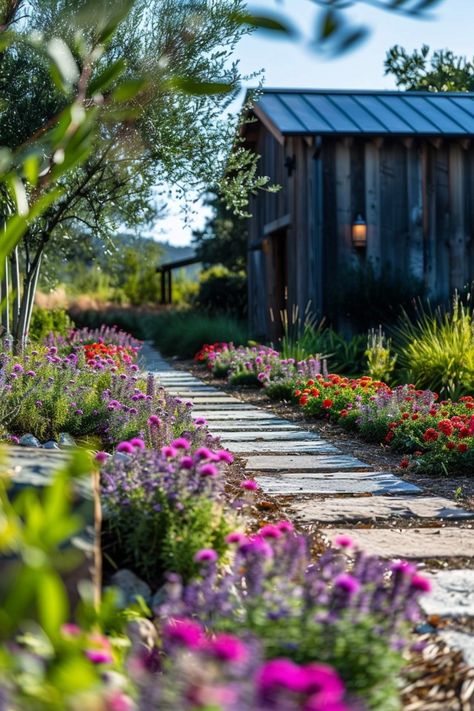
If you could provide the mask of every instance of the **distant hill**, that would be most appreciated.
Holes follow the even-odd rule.
[[[157,242],[163,250],[163,257],[160,263],[166,263],[188,258],[194,256],[195,252],[192,246],[176,246],[172,245],[168,242]]]

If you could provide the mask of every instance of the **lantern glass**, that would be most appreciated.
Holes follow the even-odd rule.
[[[352,242],[354,247],[359,248],[365,248],[367,243],[367,225],[364,219],[361,214],[358,214],[352,225]]]

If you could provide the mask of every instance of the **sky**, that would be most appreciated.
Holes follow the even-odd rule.
[[[281,40],[262,32],[256,32],[240,41],[235,57],[239,60],[241,73],[244,77],[262,69],[265,87],[293,88],[396,89],[393,78],[384,75],[384,61],[387,50],[397,43],[412,51],[426,43],[433,49],[451,49],[458,55],[474,56],[474,0],[442,0],[431,12],[431,20],[419,20],[376,9],[363,2],[357,2],[346,14],[354,23],[368,25],[371,33],[364,42],[348,53],[336,59],[326,59],[310,48],[309,38],[317,15],[317,8],[311,0],[260,0],[259,3],[248,2],[251,11],[290,11],[301,34],[300,40]],[[168,214],[156,224],[152,232],[153,238],[182,246],[190,244],[193,227],[201,228],[207,213],[205,208],[198,208],[193,218],[186,225],[182,216],[182,206],[177,202],[169,205]],[[239,111],[245,88],[245,82],[240,97],[234,102],[233,111]],[[247,83],[255,87],[255,79]]]

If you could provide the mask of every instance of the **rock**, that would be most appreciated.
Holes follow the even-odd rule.
[[[70,434],[66,433],[60,433],[59,436],[58,440],[59,444],[59,447],[65,448],[69,447],[73,447],[77,446],[75,441]]]
[[[360,529],[356,528],[336,529],[320,529],[323,534],[332,541],[338,536],[344,535],[352,538],[361,549],[370,554],[374,554],[388,558],[407,558],[412,559],[435,558],[455,558],[462,557],[471,558],[474,545],[474,529],[447,528],[387,529]],[[458,591],[466,602],[465,613],[468,607],[474,600],[474,592],[472,585],[474,571],[464,571],[470,574],[471,588]],[[434,591],[423,601],[433,601]],[[434,608],[427,614],[437,614]]]
[[[158,637],[156,628],[151,621],[145,618],[136,618],[128,623],[127,628],[127,635],[131,642],[132,646],[131,653],[133,654],[139,652],[144,649],[151,651],[155,645]]]
[[[142,596],[147,604],[150,602],[151,596],[151,590],[149,586],[131,571],[127,569],[121,569],[114,574],[111,578],[111,584],[120,589],[123,599],[123,603],[125,607],[132,604],[136,601],[137,596]]]
[[[19,441],[19,445],[25,447],[33,447],[38,448],[41,446],[39,441],[34,435],[30,434],[26,434],[21,437]]]
[[[301,473],[303,472],[316,473],[335,472],[347,470],[352,472],[358,470],[369,470],[370,466],[354,457],[346,455],[340,455],[335,454],[331,455],[258,455],[249,457],[245,469],[254,471],[295,472]]]
[[[469,667],[474,666],[474,637],[473,635],[455,630],[446,630],[440,632],[440,635],[445,642],[452,648],[460,650],[463,654],[464,661]]]
[[[300,440],[295,442],[287,441],[250,441],[226,442],[227,438],[223,436],[223,442],[227,445],[228,449],[237,454],[283,453],[288,454],[298,454],[302,453],[309,454],[329,454],[342,453],[334,445],[322,440]]]
[[[115,452],[113,455],[114,460],[120,462],[128,462],[132,461],[132,457],[124,452]]]
[[[474,617],[474,570],[453,569],[434,572],[431,577],[432,585],[432,590],[430,594],[422,598],[421,604],[425,613],[429,615],[449,616],[467,616]],[[457,555],[461,555],[461,551],[472,551],[472,541],[470,547],[466,548],[466,543],[462,543],[460,536],[456,549]]]
[[[378,495],[387,494],[397,494],[416,493],[420,490],[414,485],[404,481],[389,473],[349,471],[340,472],[298,473],[291,472],[264,476],[257,476],[256,480],[261,487],[263,492],[272,495],[287,495],[310,494],[330,495],[341,494],[345,495],[368,494]],[[333,499],[330,503],[325,505],[330,509]],[[308,501],[308,506],[312,505]]]
[[[52,440],[50,440],[43,444],[43,447],[44,449],[55,450],[59,449],[59,446],[57,442]]]

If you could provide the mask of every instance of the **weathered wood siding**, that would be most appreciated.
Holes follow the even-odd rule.
[[[370,261],[379,276],[388,265],[392,273],[421,281],[432,299],[445,299],[474,280],[474,145],[466,140],[392,137],[291,136],[278,141],[269,129],[260,124],[255,149],[261,156],[259,170],[282,188],[275,194],[262,192],[252,200],[249,237],[249,306],[251,331],[256,336],[275,339],[279,330],[269,316],[272,309],[275,322],[280,320],[277,310],[284,304],[290,314],[296,306],[301,316],[308,310],[319,316],[324,315],[344,329],[346,325],[338,312],[337,293],[349,267]],[[367,248],[363,251],[354,249],[352,242],[352,223],[360,212],[367,222]]]

